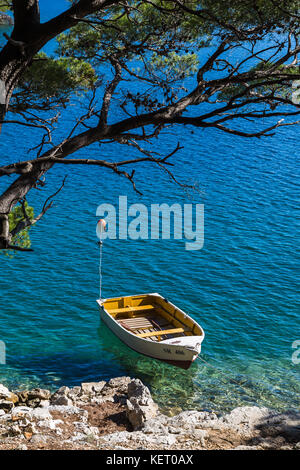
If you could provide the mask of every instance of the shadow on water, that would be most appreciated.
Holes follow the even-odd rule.
[[[60,353],[48,355],[13,357],[9,359],[6,366],[1,366],[0,371],[0,383],[5,384],[11,388],[20,389],[27,389],[35,387],[44,387],[53,390],[58,388],[63,385],[70,386],[78,385],[82,382],[87,382],[104,380],[108,380],[112,377],[123,375],[121,370],[119,370],[115,367],[109,372],[110,364],[103,357],[100,362],[95,356],[91,357],[86,357],[78,352],[73,354],[66,352],[58,352]]]

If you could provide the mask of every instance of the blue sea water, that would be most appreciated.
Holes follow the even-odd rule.
[[[6,343],[7,365],[0,365],[0,382],[14,388],[28,388],[36,386],[55,388],[124,375],[140,378],[150,386],[155,398],[165,410],[196,408],[224,411],[239,405],[261,405],[281,410],[299,407],[299,381],[300,365],[292,363],[292,342],[300,340],[297,257],[298,153],[299,125],[279,129],[273,138],[245,139],[210,129],[204,131],[181,129],[164,134],[158,143],[161,152],[168,153],[179,143],[185,147],[174,158],[174,172],[181,181],[198,183],[199,190],[190,196],[169,180],[166,174],[146,163],[140,165],[136,172],[136,182],[143,195],[138,196],[127,181],[104,169],[88,167],[60,167],[48,172],[46,191],[32,191],[28,199],[38,211],[47,195],[55,191],[64,175],[68,174],[65,188],[56,199],[56,204],[30,233],[35,252],[26,254],[19,253],[12,259],[1,256],[0,294],[1,298],[0,339]],[[105,297],[146,292],[159,292],[193,316],[204,328],[206,335],[201,356],[187,372],[137,354],[126,347],[101,323],[95,300],[99,294],[98,255],[95,232],[97,206],[105,202],[117,205],[119,195],[128,195],[128,204],[139,202],[148,206],[153,203],[202,203],[205,208],[205,240],[203,250],[187,251],[182,240],[108,240],[104,242],[103,293]],[[2,132],[0,145],[3,162],[24,159],[25,152],[39,136],[36,131],[7,125]],[[78,155],[93,157],[126,158],[136,154],[126,147],[108,145],[81,151]],[[44,19],[60,11],[63,1],[41,2]],[[66,128],[70,127],[74,114],[74,110],[64,116]],[[1,177],[0,191],[9,183]]]

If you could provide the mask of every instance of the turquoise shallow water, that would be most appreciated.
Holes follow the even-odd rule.
[[[221,410],[228,410],[238,405],[258,404],[278,409],[299,408],[299,378],[300,366],[292,363],[292,342],[300,338],[297,286],[297,192],[299,127],[287,127],[271,139],[247,140],[211,130],[191,134],[188,129],[163,135],[159,145],[162,152],[168,153],[179,139],[184,148],[176,158],[175,173],[183,181],[197,181],[200,190],[190,198],[161,172],[143,163],[137,170],[136,181],[144,196],[136,195],[128,183],[104,170],[85,168],[59,168],[47,177],[47,194],[56,189],[65,173],[70,173],[64,191],[60,193],[55,206],[31,233],[35,252],[28,254],[19,254],[11,260],[1,255],[1,280],[0,339],[7,344],[7,365],[0,365],[0,381],[14,388],[41,386],[54,388],[123,375],[141,378],[150,386],[156,400],[166,409],[176,407]],[[135,354],[123,345],[100,321],[95,299],[98,295],[98,250],[95,237],[96,207],[103,202],[117,204],[119,195],[127,195],[129,203],[142,202],[148,206],[152,203],[205,203],[205,241],[203,250],[186,252],[182,240],[107,240],[104,245],[104,268],[103,287],[105,296],[157,291],[167,297],[198,320],[206,332],[202,355],[187,372]],[[19,158],[20,152],[31,146],[36,133],[18,128],[18,142],[15,141],[16,129],[6,126],[1,137],[0,147],[4,161]],[[89,157],[98,156],[101,151],[108,157],[129,155],[128,149],[110,146],[99,149],[96,145],[89,150]],[[39,209],[46,195],[36,191],[28,199]],[[65,117],[66,128],[71,118],[71,113]],[[8,183],[1,178],[0,190]]]

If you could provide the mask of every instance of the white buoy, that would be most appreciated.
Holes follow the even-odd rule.
[[[97,221],[96,232],[97,236],[101,241],[102,239],[102,234],[105,232],[107,224],[105,220],[106,219],[99,219],[98,223]]]

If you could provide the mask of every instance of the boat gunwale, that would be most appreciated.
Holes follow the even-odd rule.
[[[98,299],[96,300],[98,304],[109,318],[111,318],[118,327],[128,334],[142,342],[150,343],[148,339],[139,337],[136,334],[125,328],[110,314],[108,310],[105,310],[104,303],[109,300],[113,300],[118,298],[122,298],[131,297],[129,298],[139,297],[142,295],[149,296],[151,295],[156,296],[162,299],[184,315],[184,316],[192,321],[195,325],[199,327],[199,328],[202,333],[201,335],[195,335],[193,334],[189,337],[197,338],[201,338],[201,343],[203,342],[205,335],[203,328],[190,316],[185,312],[168,300],[162,296],[158,293],[145,293],[147,294],[126,295],[128,296],[115,297],[103,299]],[[151,343],[154,344],[163,344],[167,341],[170,341],[170,339],[164,340]],[[178,339],[181,338],[186,338],[186,335],[185,335],[175,337]],[[188,348],[183,344],[179,345],[176,347]],[[174,320],[181,321],[176,319],[174,315]]]

